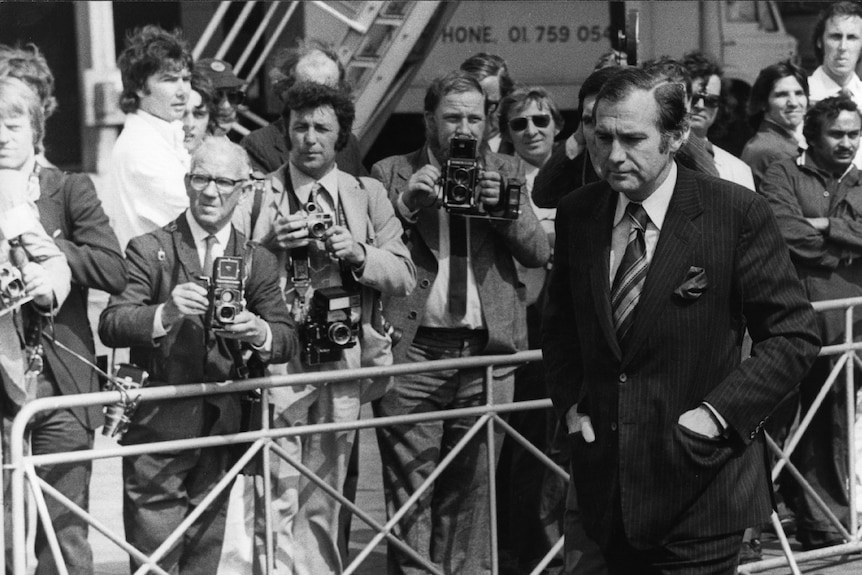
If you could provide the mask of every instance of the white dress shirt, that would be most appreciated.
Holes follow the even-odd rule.
[[[448,295],[450,271],[449,261],[451,253],[449,231],[450,216],[447,210],[440,208],[438,212],[439,232],[438,271],[427,300],[421,325],[425,327],[482,329],[486,329],[478,286],[472,266],[470,225],[467,226],[467,310],[465,316],[461,318],[453,318],[448,311]],[[439,168],[439,164],[433,154],[428,150],[429,162]]]
[[[178,217],[189,204],[183,176],[189,171],[190,156],[183,146],[183,130],[181,121],[167,122],[141,110],[126,116],[123,130],[117,140],[113,150],[107,186],[99,188],[99,195],[123,250],[132,238],[162,227]]]
[[[645,231],[645,243],[647,263],[651,263],[677,180],[678,170],[675,162],[672,162],[670,171],[664,181],[659,186],[642,204],[649,218]],[[630,231],[632,226],[630,218],[624,217],[626,208],[630,201],[624,194],[620,193],[613,222],[612,239],[610,255],[610,284],[612,285],[627,246]]]

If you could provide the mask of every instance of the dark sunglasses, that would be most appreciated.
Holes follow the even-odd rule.
[[[226,98],[231,106],[235,107],[243,103],[246,94],[240,90],[218,90],[215,99],[217,105],[221,103]]]
[[[508,124],[510,129],[515,132],[520,132],[526,129],[528,125],[528,121],[531,121],[536,128],[543,128],[548,127],[552,118],[547,114],[539,114],[531,116],[517,117],[509,120]]]
[[[713,95],[701,92],[702,93],[695,93],[692,97],[692,106],[696,105],[699,100],[703,100],[704,107],[713,109],[718,107],[720,103],[720,95]]]

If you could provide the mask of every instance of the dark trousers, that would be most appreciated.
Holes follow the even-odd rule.
[[[32,453],[37,455],[93,449],[94,432],[86,428],[68,409],[37,413],[29,428]],[[88,524],[52,497],[45,496],[46,504],[57,537],[64,561],[70,575],[91,575],[94,569],[92,551],[88,541]],[[84,510],[89,510],[89,488],[92,466],[91,460],[83,462],[42,466],[36,469],[38,476]],[[40,521],[37,528],[35,543],[35,553],[38,563],[35,575],[52,575],[59,572],[50,549],[44,527]],[[37,397],[51,397],[59,394],[51,373],[48,369],[39,376]]]
[[[123,462],[123,516],[127,541],[150,556],[200,503],[224,474],[231,460],[231,451],[223,447],[155,453],[125,458]],[[224,536],[229,486],[206,510],[159,563],[167,572],[183,575],[212,575],[217,572]],[[133,439],[127,434],[125,444],[155,441],[139,428]],[[203,435],[208,435],[214,419],[214,407],[205,404],[208,423],[204,425]],[[130,560],[132,573],[141,565],[136,560]]]
[[[715,536],[670,542],[662,546],[643,550],[633,548],[626,535],[622,520],[622,512],[618,494],[614,508],[613,528],[608,545],[603,551],[609,575],[734,575],[737,571],[739,554],[743,531]]]

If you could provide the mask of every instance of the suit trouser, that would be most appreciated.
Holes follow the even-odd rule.
[[[489,477],[486,434],[481,430],[396,527],[394,533],[424,558],[437,565],[446,573],[481,574],[490,572],[490,544]],[[383,467],[384,490],[388,516],[392,516],[430,475],[478,418],[460,418],[378,428],[377,433]],[[412,414],[485,405],[484,369],[411,374],[398,378],[391,390],[373,405],[376,417]],[[480,355],[486,345],[487,333],[464,330],[430,330],[421,327],[406,354],[408,363]],[[425,574],[424,569],[390,545],[388,555],[389,573]],[[499,377],[495,376],[492,388],[494,403],[510,402],[513,395],[514,374],[510,371]],[[503,432],[498,432],[495,444],[498,454]]]
[[[123,458],[123,518],[127,541],[146,554],[151,555],[198,505],[224,475],[231,458],[230,450],[222,447],[155,453]],[[204,512],[159,563],[168,573],[186,575],[212,575],[217,573],[224,535],[229,486]],[[205,403],[204,408],[207,415],[202,435],[209,435],[217,408]],[[138,429],[133,442],[127,434],[125,445],[158,440],[148,436],[151,432]],[[131,570],[135,571],[140,565],[134,560],[130,560]]]
[[[32,453],[37,455],[93,449],[94,432],[87,429],[70,410],[57,410],[36,414],[29,427]],[[93,555],[88,540],[88,524],[49,495],[45,500],[69,575],[87,575],[93,573]],[[59,464],[36,468],[37,475],[85,511],[89,509],[89,488],[92,466],[91,460],[77,463]],[[58,573],[41,520],[36,531],[35,552],[38,563],[35,575],[51,575]],[[51,373],[47,369],[39,376],[37,397],[60,395]]]
[[[273,454],[271,462],[274,494],[272,506],[276,539],[276,567],[279,573],[298,575],[321,575],[342,573],[343,567],[338,545],[341,504],[326,493],[277,454]],[[358,381],[297,388],[276,388],[271,391],[276,411],[275,426],[301,426],[322,423],[358,421],[360,411],[359,388]],[[327,484],[338,492],[342,492],[356,434],[355,430],[319,433],[276,439],[277,444],[311,470]],[[257,569],[262,565],[263,536],[262,517],[259,513],[256,527]]]

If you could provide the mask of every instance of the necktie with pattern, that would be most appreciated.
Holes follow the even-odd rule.
[[[641,203],[630,202],[626,208],[626,215],[631,221],[628,243],[616,274],[611,292],[611,303],[613,314],[613,318],[618,340],[622,344],[632,325],[635,310],[642,292],[648,266],[646,255],[645,236],[645,230],[649,219]]]

